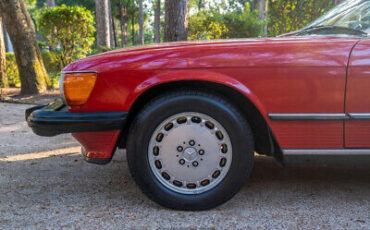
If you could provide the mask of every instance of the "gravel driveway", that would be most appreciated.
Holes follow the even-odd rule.
[[[24,121],[24,111],[28,106],[16,104],[0,103],[0,229],[56,229],[64,228],[91,229],[120,229],[124,228],[137,229],[177,228],[246,229],[370,229],[370,172],[368,159],[354,159],[343,158],[318,160],[316,159],[290,159],[287,167],[281,167],[268,157],[257,157],[255,167],[251,178],[243,188],[232,200],[217,208],[209,211],[195,212],[174,211],[163,208],[147,199],[137,187],[129,174],[124,152],[117,152],[112,162],[104,166],[95,165],[84,162],[79,152],[78,144],[68,135],[63,135],[52,138],[42,138],[33,134]],[[318,162],[320,166],[312,166]]]

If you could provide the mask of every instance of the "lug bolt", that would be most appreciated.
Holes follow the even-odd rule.
[[[198,162],[196,161],[195,161],[191,164],[195,167],[199,166],[198,165]]]
[[[199,155],[204,155],[205,151],[202,149],[200,150],[199,151]]]
[[[180,159],[179,162],[179,164],[184,165],[185,164],[185,160],[184,159]]]
[[[189,145],[194,146],[195,145],[195,141],[194,140],[190,140],[189,143]]]
[[[178,152],[182,152],[183,151],[183,147],[182,146],[178,146],[177,149]]]

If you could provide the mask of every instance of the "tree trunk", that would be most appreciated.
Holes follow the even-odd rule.
[[[40,50],[37,42],[35,30],[30,16],[23,1],[24,0],[0,0],[0,12],[1,12],[8,32],[13,45],[21,82],[21,94],[37,94],[45,90],[50,83],[47,73],[44,66]]]
[[[127,28],[126,15],[127,11],[126,7],[123,7],[120,2],[120,12],[121,28],[121,33],[122,47],[125,47],[127,44]]]
[[[135,15],[133,14],[131,18],[131,25],[132,39],[132,45],[135,45]]]
[[[155,37],[154,39],[156,43],[160,43],[161,42],[160,25],[161,4],[161,0],[156,0],[155,17]]]
[[[8,35],[5,25],[4,21],[2,24],[3,35],[5,46],[5,50],[6,52],[10,52],[9,42],[8,37]]]
[[[165,0],[165,16],[164,39],[165,42],[174,41],[182,41],[187,40],[187,30],[188,22],[187,18],[188,14],[188,0]]]
[[[334,4],[335,2],[335,6],[336,5],[341,3],[345,1],[343,0],[335,0]]]
[[[116,23],[113,17],[112,20],[112,25],[113,29],[112,27],[113,33],[114,47],[118,47],[117,36]]]
[[[110,13],[109,6],[109,0],[96,0],[96,17],[97,37],[97,43],[98,47],[105,47],[109,48],[111,47],[110,26],[110,20],[109,11]]]
[[[143,0],[139,0],[139,44],[143,45],[144,43],[144,27],[143,22],[144,24],[143,19]]]
[[[116,47],[115,44],[114,37],[113,24],[112,11],[111,2],[112,1],[108,0],[109,17],[109,30],[110,42],[110,46],[111,48],[115,48]]]
[[[267,19],[268,5],[268,0],[255,0],[253,6],[254,9],[258,10],[259,18],[261,20],[265,20]],[[267,36],[267,23],[264,27],[264,35]]]
[[[47,0],[46,3],[47,7],[53,8],[57,5],[55,5],[55,0]],[[57,50],[57,48],[54,44],[54,46],[48,46],[49,50],[49,51],[53,52]],[[37,26],[35,26],[36,32],[37,34]],[[56,32],[56,29],[54,29],[54,32]],[[36,25],[35,21],[34,24]],[[34,22],[34,19],[33,20]]]
[[[56,6],[55,1],[56,0],[47,0],[46,3],[47,7],[55,7]]]
[[[4,32],[3,34],[2,18],[0,14],[0,88],[3,88],[8,87],[8,81],[6,71],[6,62],[5,47]]]
[[[202,7],[203,7],[203,0],[198,0],[198,16],[200,12]]]

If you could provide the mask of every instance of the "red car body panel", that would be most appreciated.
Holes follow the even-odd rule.
[[[79,141],[83,147],[85,156],[90,158],[101,159],[111,158],[116,145],[117,139],[121,131],[119,129],[114,131],[89,132],[73,133],[73,137]]]
[[[248,98],[258,109],[270,127],[274,136],[281,148],[338,149],[344,148],[344,121],[339,120],[331,121],[273,121],[268,118],[268,113],[343,113],[352,109],[348,105],[345,109],[346,76],[350,53],[352,49],[360,39],[354,38],[312,36],[308,37],[239,40],[227,41],[169,43],[160,46],[156,45],[152,46],[119,50],[89,57],[67,66],[63,71],[98,71],[98,78],[95,87],[87,103],[83,106],[68,108],[73,112],[104,111],[129,111],[136,99],[147,90],[154,86],[168,82],[183,81],[208,81],[222,84],[237,90]],[[355,79],[363,77],[364,72],[369,73],[367,67],[370,63],[369,57],[364,61],[361,55],[361,49],[368,49],[368,43],[360,44],[358,51],[354,51],[355,58],[350,61],[359,67],[349,68],[353,76],[353,82],[355,89]],[[347,96],[347,101],[352,101],[359,97],[355,92]],[[101,141],[97,135],[86,134],[91,140]],[[367,105],[353,103],[353,111]],[[84,137],[84,133],[74,135],[80,142]],[[346,127],[349,131],[352,126],[348,123]],[[114,147],[115,143],[109,141],[109,145]],[[369,91],[365,92],[369,96]]]
[[[348,70],[347,90],[346,99],[346,113],[365,113],[370,114],[370,67],[369,69],[370,62],[370,39],[364,39],[359,42],[353,50],[350,60]],[[370,120],[352,120],[348,121],[345,121],[345,147],[350,148],[370,148]]]

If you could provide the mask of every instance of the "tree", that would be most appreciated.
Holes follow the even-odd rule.
[[[10,51],[9,42],[8,35],[7,37],[7,32],[5,26],[5,24],[2,19],[2,23],[3,37],[5,45],[5,51],[8,52]]]
[[[122,47],[125,47],[127,44],[127,6],[122,3],[122,1],[119,1],[119,7],[121,26],[121,37]]]
[[[111,22],[112,26],[112,31],[113,45],[114,47],[118,47],[117,32],[116,26],[116,22],[113,16],[112,15],[112,20],[111,18],[112,24]]]
[[[196,14],[192,14],[189,18],[189,26],[188,31],[190,41],[191,40],[208,39],[206,40],[215,39],[238,38],[257,37],[262,35],[265,22],[259,19],[258,10],[252,10],[248,2],[243,5],[245,6],[238,5],[237,10],[227,9],[216,6],[207,6],[208,9],[202,10]]]
[[[258,12],[259,19],[263,21],[267,20],[267,16],[269,0],[254,0],[253,2],[253,6],[252,8],[257,10]],[[268,32],[267,29],[267,22],[264,27],[264,34],[266,37]]]
[[[55,7],[56,6],[55,1],[56,0],[48,0],[46,1],[47,7]]]
[[[198,7],[198,14],[204,6],[204,0],[198,0],[197,9]]]
[[[335,3],[334,4],[336,5],[341,3],[345,1],[343,0],[335,0]]]
[[[336,0],[273,0],[269,0],[269,22],[268,26],[269,30],[269,35],[274,36],[285,33],[297,30],[305,26],[326,12],[334,6]]]
[[[52,8],[48,8],[40,13],[39,25],[41,33],[48,43],[50,45],[61,48],[60,55],[60,60],[62,67],[67,65],[77,59],[85,57],[91,50],[94,40],[94,35],[95,29],[93,25],[94,23],[94,18],[91,12],[83,7],[62,5],[62,6]]]
[[[155,36],[154,40],[156,43],[160,43],[161,41],[160,24],[161,8],[161,0],[155,0],[155,32]]]
[[[136,4],[136,1],[130,0],[119,0],[120,2],[120,7],[121,9],[118,16],[120,18],[121,22],[121,33],[125,33],[120,35],[122,36],[120,37],[125,37],[125,41],[126,41],[125,45],[128,43],[129,37],[131,37],[132,45],[134,45],[136,40],[135,37],[136,32],[135,29],[135,20],[138,16],[138,8]],[[129,26],[131,29],[131,35],[132,36],[128,36],[127,30]],[[125,26],[122,28],[123,24]]]
[[[56,6],[60,6],[64,4],[68,6],[80,6],[84,7],[92,12],[94,12],[96,7],[95,0],[53,0],[56,2]],[[42,8],[44,5],[45,0],[36,0],[37,3],[36,4],[38,8]],[[33,0],[26,0],[29,1],[35,1]]]
[[[109,30],[110,44],[110,48],[115,48],[116,46],[115,29],[113,23],[114,23],[113,20],[112,13],[111,0],[108,0],[109,19]]]
[[[143,5],[143,0],[139,0],[139,44],[143,45],[144,43],[144,22]]]
[[[134,41],[135,29],[132,25],[135,25],[135,18],[137,15],[137,7],[135,3],[137,1],[129,0],[112,0],[112,2],[114,2],[116,7],[112,8],[113,13],[117,19],[119,19],[121,23],[121,37],[122,47],[125,47],[127,44],[129,39],[128,36],[128,26],[131,24],[132,33],[131,37],[134,45]]]
[[[232,8],[234,12],[235,10],[240,12],[247,2],[251,4],[251,8],[254,8],[254,5],[255,1],[260,1],[258,0],[228,0],[231,10]]]
[[[111,34],[110,27],[111,23],[110,18],[110,11],[109,0],[96,0],[96,18],[97,38],[97,45],[100,47],[111,48]]]
[[[188,15],[188,0],[165,0],[165,15],[164,38],[164,42],[175,41],[182,41],[187,40]]]
[[[2,15],[13,46],[19,71],[21,83],[21,94],[37,94],[45,90],[50,83],[47,73],[44,66],[41,54],[36,37],[35,29],[30,16],[24,3],[23,0],[0,0],[0,11]]]
[[[2,19],[1,14],[0,17],[0,88],[4,87],[8,87],[8,81],[6,73],[6,63],[5,48],[5,44]]]
[[[135,45],[135,14],[132,14],[131,17],[131,33],[132,45]]]

